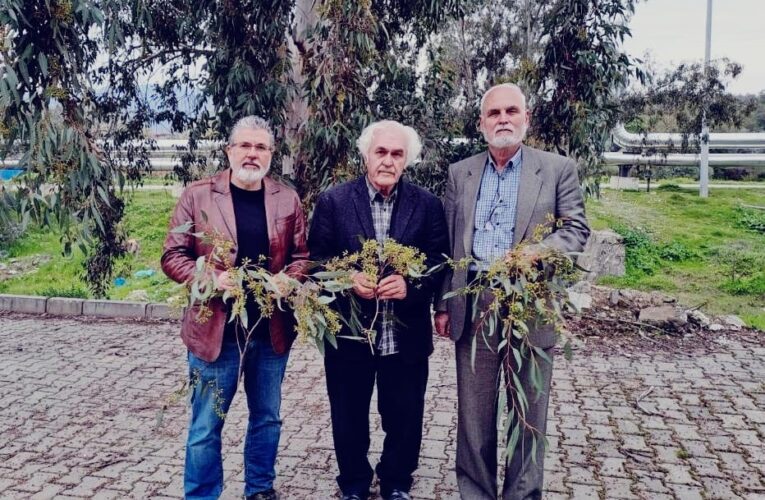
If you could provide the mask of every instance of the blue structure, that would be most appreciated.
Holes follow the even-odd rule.
[[[21,169],[0,169],[0,180],[5,181],[7,181],[18,175],[22,173],[24,171]]]

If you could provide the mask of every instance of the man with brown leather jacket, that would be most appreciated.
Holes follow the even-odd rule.
[[[176,206],[170,224],[171,229],[191,221],[195,231],[218,232],[234,243],[229,256],[231,264],[239,266],[246,258],[255,263],[265,257],[265,266],[272,274],[283,270],[296,277],[303,273],[308,255],[306,244],[306,222],[297,193],[267,176],[275,140],[268,122],[257,116],[246,116],[233,126],[225,151],[231,168],[187,186]],[[187,348],[191,395],[191,415],[186,450],[184,485],[186,498],[218,498],[223,488],[223,473],[221,456],[221,433],[225,416],[237,388],[240,357],[237,339],[242,334],[235,321],[228,323],[228,305],[217,297],[209,302],[211,316],[203,323],[198,320],[196,307],[187,310],[182,321],[181,336]],[[277,498],[273,486],[281,422],[280,417],[281,385],[287,363],[288,351],[295,336],[291,315],[276,309],[270,318],[263,318],[251,336],[244,359],[244,385],[249,411],[248,427],[244,448],[245,495],[248,499],[269,500]],[[197,257],[210,254],[213,248],[191,234],[170,232],[167,236],[161,261],[163,270],[172,280],[187,284],[193,277]],[[225,290],[234,286],[226,270],[220,268],[215,281],[219,290]],[[251,324],[261,315],[256,303],[248,302],[246,307]]]

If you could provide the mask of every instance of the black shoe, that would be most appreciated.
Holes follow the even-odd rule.
[[[341,496],[342,500],[364,500],[360,495],[353,493],[355,494],[349,494]]]
[[[393,489],[389,495],[384,500],[411,500],[409,493],[403,490]]]
[[[252,495],[247,496],[245,500],[278,500],[278,496],[275,490],[272,487],[271,489],[259,492]]]

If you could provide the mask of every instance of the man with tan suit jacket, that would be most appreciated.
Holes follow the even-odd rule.
[[[481,100],[480,128],[488,144],[488,151],[450,165],[444,204],[449,232],[451,255],[456,260],[466,257],[476,258],[479,263],[466,270],[456,270],[445,279],[444,293],[461,288],[519,243],[530,240],[537,226],[549,223],[550,214],[561,224],[541,242],[527,247],[527,256],[532,260],[539,245],[552,247],[565,252],[581,251],[589,235],[575,162],[570,159],[522,145],[530,117],[522,91],[514,84],[502,84],[490,88]],[[449,336],[455,341],[458,391],[458,427],[456,472],[461,498],[472,500],[498,498],[496,471],[497,442],[496,407],[498,403],[499,373],[506,349],[499,349],[499,335],[477,339],[474,365],[471,360],[474,331],[470,306],[465,296],[457,296],[437,303],[436,328],[438,335]],[[542,497],[544,446],[537,446],[536,462],[531,457],[532,432],[524,431],[514,453],[505,465],[505,480],[500,497],[505,500]],[[530,398],[525,420],[540,432],[545,432],[552,368],[552,363],[542,363],[543,393],[536,398],[526,369],[517,372]],[[555,333],[551,324],[531,330],[529,337],[531,344],[544,349],[552,361]],[[478,306],[487,306],[488,298],[485,293]]]

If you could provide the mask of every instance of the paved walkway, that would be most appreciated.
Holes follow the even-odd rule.
[[[177,324],[40,318],[0,314],[0,498],[153,498],[180,497],[186,410],[181,393],[185,377],[184,351],[177,335]],[[696,352],[626,352],[600,355],[594,348],[579,349],[573,361],[556,360],[546,479],[547,498],[765,498],[765,350],[763,341],[738,340],[719,343],[719,349]],[[334,462],[321,360],[312,347],[300,346],[292,352],[284,389],[283,426],[277,486],[285,499],[331,498],[336,494]],[[421,463],[412,493],[414,498],[458,499],[453,471],[455,448],[455,381],[450,342],[439,340],[431,364]],[[226,482],[225,498],[237,498],[242,492],[240,452],[245,413],[242,397],[235,400],[224,435]],[[379,454],[382,436],[378,418],[374,420],[372,455]]]

